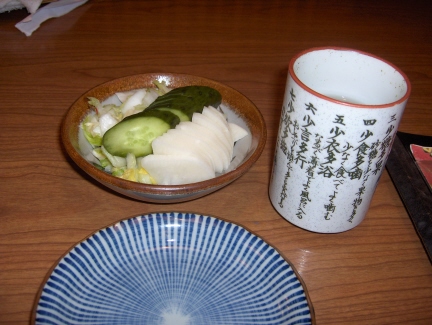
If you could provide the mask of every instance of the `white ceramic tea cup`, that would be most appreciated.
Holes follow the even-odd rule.
[[[410,82],[402,71],[390,63],[371,54],[351,49],[341,48],[313,48],[297,54],[290,62],[269,189],[269,197],[275,209],[288,221],[302,228],[318,233],[334,233],[346,231],[355,227],[363,220],[368,210],[374,192],[388,156],[411,90]]]

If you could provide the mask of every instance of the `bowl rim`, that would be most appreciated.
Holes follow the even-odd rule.
[[[96,230],[94,230],[83,238],[71,244],[63,253],[50,267],[44,277],[42,282],[39,287],[34,299],[31,314],[30,324],[36,324],[36,313],[43,290],[48,280],[56,268],[66,255],[67,255],[76,247],[98,233],[123,222],[145,216],[156,217],[162,217],[169,214],[180,214],[184,215],[188,214],[192,214],[196,216],[201,216],[213,218],[223,222],[228,223],[241,228],[260,239],[267,245],[275,250],[280,256],[291,268],[297,279],[301,285],[309,307],[311,322],[312,325],[316,325],[316,317],[314,307],[308,289],[304,280],[294,265],[278,248],[271,244],[256,232],[238,222],[210,214],[206,214],[194,212],[187,210],[175,209],[177,210],[167,210],[148,212],[137,214],[111,222],[111,223]]]
[[[61,140],[65,149],[69,156],[80,168],[90,176],[109,187],[112,186],[126,190],[151,195],[175,196],[200,192],[212,189],[216,187],[222,187],[238,178],[247,172],[250,168],[259,158],[265,146],[267,135],[266,125],[262,114],[255,104],[248,98],[237,90],[231,87],[214,80],[203,77],[188,74],[174,73],[147,73],[130,75],[110,80],[100,84],[88,90],[75,100],[68,110],[61,124]],[[210,85],[223,92],[228,92],[239,98],[254,110],[256,116],[255,120],[258,122],[254,130],[249,130],[258,134],[258,142],[255,148],[237,168],[228,172],[211,179],[199,182],[177,185],[156,185],[140,183],[119,178],[111,175],[97,168],[87,161],[76,149],[71,140],[71,130],[70,126],[73,126],[73,122],[79,118],[82,120],[85,114],[79,114],[73,109],[87,102],[87,97],[101,89],[112,89],[116,88],[110,95],[118,91],[137,89],[135,81],[143,78],[152,78],[152,80],[160,78],[169,79],[176,83],[184,83],[190,85],[195,84]],[[120,89],[115,85],[124,81],[127,86]],[[227,102],[222,98],[222,104]],[[194,83],[187,82],[192,79]]]

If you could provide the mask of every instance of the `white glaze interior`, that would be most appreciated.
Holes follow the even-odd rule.
[[[396,102],[405,96],[408,90],[408,86],[403,75],[394,67],[386,62],[372,56],[351,50],[324,49],[309,52],[296,59],[293,66],[294,72],[297,77],[304,85],[317,92],[325,96],[355,104],[372,105],[384,105]]]

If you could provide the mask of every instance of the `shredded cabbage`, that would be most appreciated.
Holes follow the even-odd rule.
[[[167,87],[165,82],[160,82],[156,80],[152,82],[158,89],[158,91],[159,95],[163,95],[169,92],[171,89]]]
[[[140,158],[136,158],[133,154],[128,154],[126,158],[111,155],[102,145],[102,138],[106,131],[107,131],[126,117],[130,115],[138,113],[144,110],[160,96],[170,91],[165,82],[154,81],[153,83],[157,88],[140,89],[115,93],[116,97],[111,97],[103,102],[94,97],[88,97],[88,104],[94,108],[83,120],[80,126],[83,132],[84,137],[87,141],[86,146],[86,159],[91,162],[97,167],[117,177],[137,182],[149,184],[156,184],[154,180],[140,164]]]
[[[96,146],[101,146],[102,144],[102,136],[100,130],[99,124],[99,120],[97,119],[97,115],[93,112],[92,112],[85,117],[81,125],[84,132],[84,135],[87,140],[91,145]]]

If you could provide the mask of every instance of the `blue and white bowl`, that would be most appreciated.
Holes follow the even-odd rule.
[[[261,239],[238,225],[205,215],[172,212],[143,215],[119,222],[97,232],[78,244],[65,255],[54,268],[41,289],[33,315],[33,324],[149,324],[153,325],[272,324],[314,324],[313,310],[304,286],[293,268],[276,250]]]

